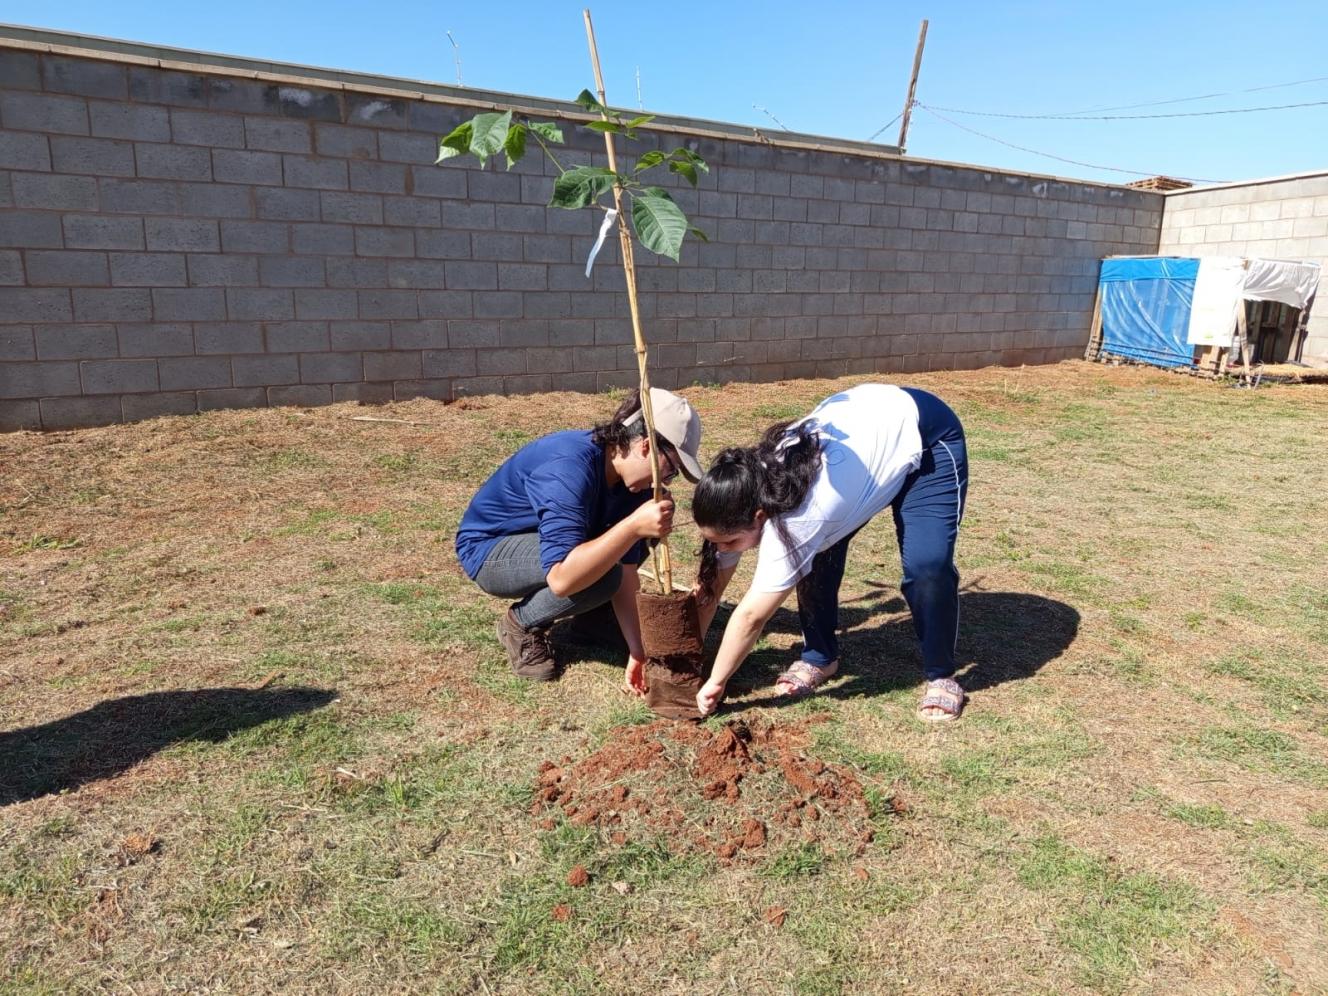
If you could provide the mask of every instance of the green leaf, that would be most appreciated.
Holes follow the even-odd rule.
[[[682,175],[688,180],[694,188],[697,184],[698,180],[695,166],[688,162],[681,162],[671,161],[669,165],[670,172]]]
[[[589,90],[583,89],[576,98],[574,102],[581,106],[585,110],[592,113],[604,113],[606,109]]]
[[[665,161],[666,155],[660,151],[656,150],[648,152],[641,156],[634,168],[634,172],[640,172],[654,167]]]
[[[555,181],[553,194],[548,206],[569,209],[577,209],[594,202],[601,195],[611,189],[616,178],[616,174],[606,168],[598,167],[575,167],[562,173]]]
[[[708,243],[709,241],[708,237],[704,231],[694,226],[688,226],[688,232],[701,241]]]
[[[454,129],[446,136],[440,139],[439,148],[439,155],[434,164],[440,163],[446,159],[469,152],[472,128],[472,121],[466,121]]]
[[[525,155],[527,127],[519,123],[511,126],[507,134],[503,147],[505,153],[508,170]]]
[[[563,132],[554,122],[532,122],[529,126],[531,130],[539,134],[547,140],[561,145],[564,141]]]
[[[654,119],[654,115],[642,115],[632,119],[625,124],[630,129],[635,128],[648,122]]]
[[[666,196],[644,193],[634,200],[632,212],[633,226],[642,245],[651,251],[678,261],[683,239],[689,227],[685,216],[675,203]],[[647,191],[656,191],[661,188],[646,188]]]
[[[586,127],[604,133],[620,133],[624,131],[623,125],[610,121],[599,120],[587,123]]]
[[[477,115],[472,119],[473,127],[471,138],[470,151],[484,163],[490,155],[495,154],[503,148],[511,121],[512,111],[501,113],[486,113]]]
[[[690,163],[702,172],[709,172],[709,166],[702,157],[688,149],[684,147],[680,147],[671,152],[671,156]]]

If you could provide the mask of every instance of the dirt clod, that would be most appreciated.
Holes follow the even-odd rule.
[[[582,865],[577,865],[572,868],[567,877],[567,884],[572,887],[579,888],[586,886],[590,877]]]
[[[563,903],[559,903],[552,908],[550,915],[552,919],[558,922],[567,922],[571,917],[572,913],[572,909],[570,905]]]
[[[766,922],[775,927],[782,927],[785,921],[788,910],[786,908],[778,906],[771,906],[764,911],[764,918]]]

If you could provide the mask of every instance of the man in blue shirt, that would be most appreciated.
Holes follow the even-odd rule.
[[[576,615],[610,601],[629,650],[625,687],[637,694],[644,693],[644,656],[636,607],[637,567],[646,555],[646,541],[668,537],[675,509],[669,496],[653,501],[650,449],[637,391],[630,394],[610,421],[591,430],[555,432],[525,445],[491,476],[472,499],[456,535],[456,549],[462,568],[486,593],[516,600],[496,626],[514,673],[533,680],[551,680],[557,672],[547,629],[559,618]],[[686,399],[654,387],[650,390],[661,478],[665,483],[681,472],[692,482],[700,478],[701,421]]]

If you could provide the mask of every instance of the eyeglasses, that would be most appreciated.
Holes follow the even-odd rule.
[[[659,447],[658,451],[662,466],[660,476],[661,483],[668,483],[674,479],[679,472],[679,469],[664,447]],[[664,465],[667,465],[667,471],[664,470]]]

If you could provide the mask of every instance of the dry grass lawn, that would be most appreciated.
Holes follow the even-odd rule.
[[[787,706],[769,695],[770,680],[797,649],[796,615],[783,612],[738,677],[744,688],[711,727],[735,717],[805,730],[805,755],[862,783],[875,833],[863,854],[832,834],[777,837],[731,862],[686,844],[686,833],[642,824],[619,836],[558,812],[532,814],[541,761],[579,762],[651,717],[621,694],[619,662],[605,649],[567,644],[565,677],[539,688],[512,679],[491,631],[501,607],[463,578],[451,547],[467,499],[499,461],[535,435],[607,416],[615,399],[572,394],[219,413],[74,432],[0,435],[0,992],[491,992],[1312,993],[1328,988],[1328,385],[1274,386],[1248,392],[1159,372],[1068,363],[1056,367],[929,374],[908,380],[949,400],[969,429],[973,485],[960,545],[964,618],[959,648],[972,704],[961,723],[936,728],[915,722],[918,668],[888,519],[856,539],[844,588],[844,669],[817,699]],[[853,381],[691,388],[711,453]],[[687,827],[716,827],[727,803],[704,800],[682,750],[669,789]],[[693,570],[696,534],[688,521],[673,544],[684,578]]]

